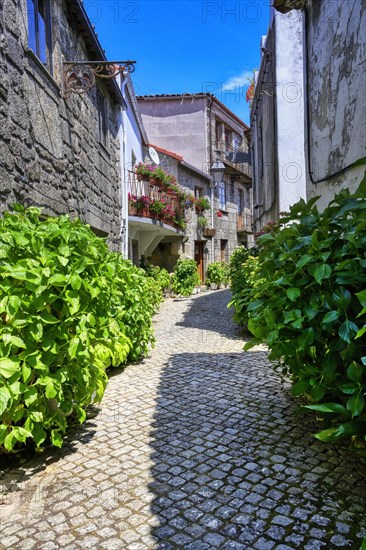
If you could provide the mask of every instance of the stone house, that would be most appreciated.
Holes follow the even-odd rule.
[[[366,11],[364,1],[344,2],[276,0],[276,9],[272,6],[269,31],[262,44],[262,56],[260,70],[257,78],[251,112],[254,203],[254,222],[256,232],[269,221],[277,220],[280,211],[285,211],[301,197],[309,198],[319,195],[318,208],[324,209],[343,187],[355,191],[363,176],[366,167],[362,163],[366,150],[366,83],[365,72],[359,68],[365,63],[366,33]]]
[[[154,265],[158,265],[172,271],[179,257],[195,258],[201,279],[203,282],[208,264],[212,262],[212,232],[208,227],[210,223],[210,216],[207,212],[199,213],[192,207],[186,209],[185,214],[187,226],[184,232],[176,236],[167,236],[160,242],[151,255],[151,261]],[[185,161],[183,157],[161,147],[154,146],[160,157],[162,167],[170,174],[174,176],[182,189],[188,194],[197,198],[210,196],[210,177],[206,174]],[[207,219],[207,225],[203,226],[199,223],[203,219]]]
[[[306,195],[306,181],[304,139],[304,118],[302,12],[291,12],[283,15],[272,8],[268,32],[261,42],[261,61],[259,70],[255,77],[255,91],[251,107],[251,136],[254,215],[254,228],[256,233],[269,222],[277,220],[280,212],[288,211],[290,206]]]
[[[195,248],[196,252],[190,251],[191,257],[195,257],[198,265],[204,264],[204,272],[209,262],[229,259],[234,248],[241,244],[248,246],[253,245],[251,174],[249,147],[249,127],[214,96],[208,93],[193,94],[145,96],[137,97],[145,128],[150,141],[163,149],[169,150],[182,157],[185,162],[208,179],[205,185],[199,184],[196,192],[207,196],[211,202],[209,225],[215,234],[209,238],[203,235],[200,240],[191,238],[191,242],[201,242]],[[211,173],[211,166],[218,157],[225,166],[224,180],[211,189],[209,184],[212,180]],[[180,163],[179,182],[185,186],[182,171],[184,164]],[[192,190],[194,185],[191,181],[186,187]]]
[[[121,108],[125,103],[115,78],[95,78],[87,65],[65,65],[65,62],[106,61],[104,53],[80,0],[6,0],[0,4],[0,205],[2,212],[15,202],[42,207],[46,215],[68,213],[89,223],[96,233],[107,238],[112,249],[121,250],[125,225],[122,218],[122,184],[120,154],[121,122]]]

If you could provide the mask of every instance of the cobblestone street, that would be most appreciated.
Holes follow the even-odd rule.
[[[112,374],[102,404],[92,409],[85,424],[72,430],[62,450],[52,448],[29,460],[3,457],[1,479],[2,488],[0,549],[99,549],[114,550],[175,549],[200,550],[216,548],[228,550],[250,549],[267,550],[350,548],[358,550],[366,533],[366,468],[345,449],[336,449],[313,438],[311,416],[296,415],[297,403],[290,397],[289,386],[274,372],[263,351],[242,352],[243,337],[226,307],[230,291],[200,293],[188,299],[166,300],[155,320],[157,345],[145,361]]]

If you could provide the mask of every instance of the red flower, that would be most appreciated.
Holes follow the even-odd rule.
[[[222,213],[219,209],[217,212],[217,217],[222,217]]]
[[[253,81],[247,89],[246,96],[246,101],[249,102],[253,100],[255,91],[255,87]]]

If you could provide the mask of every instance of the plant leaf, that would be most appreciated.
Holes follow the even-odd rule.
[[[20,362],[20,359],[16,357],[12,358],[14,359],[8,358],[0,358],[0,374],[6,378],[9,378],[19,371],[19,375],[20,374],[20,370],[19,366]]]

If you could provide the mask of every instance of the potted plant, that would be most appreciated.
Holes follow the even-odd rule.
[[[138,214],[146,215],[148,211],[149,207],[150,200],[148,196],[144,195],[142,195],[135,198],[135,206]]]
[[[208,198],[206,197],[195,198],[195,205],[196,213],[201,213],[205,211],[210,209],[210,202]]]
[[[197,219],[197,224],[199,228],[204,229],[208,224],[208,220],[203,216],[199,216]]]
[[[215,236],[216,232],[217,231],[213,228],[211,228],[205,227],[203,230],[203,236],[207,237],[211,237]]]
[[[161,200],[155,200],[151,202],[149,207],[150,213],[155,217],[160,217],[166,205],[165,201]]]
[[[182,259],[181,257],[178,261],[174,269],[174,272],[172,278],[172,289],[174,293],[183,296],[189,296],[192,292],[200,283],[200,278],[198,273],[197,268],[196,262],[192,259]]]
[[[153,175],[154,173],[154,166],[150,165],[140,162],[135,166],[134,171],[139,181],[143,180],[148,182]]]
[[[221,264],[223,272],[223,280],[222,284],[226,287],[229,285],[230,277],[230,268],[229,264],[224,261],[222,261]]]
[[[212,289],[216,289],[218,285],[220,285],[224,280],[224,271],[221,262],[214,262],[210,264],[209,265],[207,269],[207,275],[210,281],[210,285]]]

